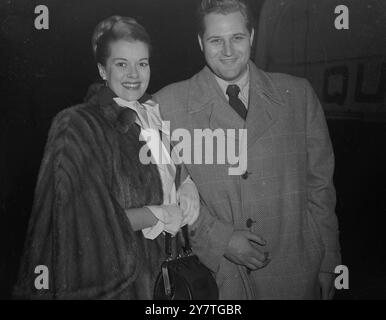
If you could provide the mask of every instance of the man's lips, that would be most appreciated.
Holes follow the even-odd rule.
[[[127,89],[134,90],[139,89],[141,85],[141,82],[124,82],[123,81],[122,86]]]
[[[237,60],[237,58],[229,58],[227,59],[220,59],[221,63],[227,65],[234,64]]]

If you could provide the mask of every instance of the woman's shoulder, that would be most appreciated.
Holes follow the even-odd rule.
[[[58,140],[58,138],[66,138],[66,140],[76,137],[80,140],[89,140],[93,137],[99,136],[98,131],[105,131],[105,129],[97,114],[95,107],[91,106],[87,103],[82,103],[64,109],[57,114],[52,121],[48,137],[49,140]]]
[[[67,127],[71,127],[75,128],[80,126],[86,122],[88,118],[93,116],[87,103],[81,103],[83,104],[78,104],[64,109],[57,114],[54,118],[52,122],[51,128],[59,127],[60,128]]]
[[[89,86],[83,103],[80,103],[66,108],[59,112],[54,118],[52,124],[63,124],[73,126],[78,126],[85,123],[92,121],[92,122],[100,120],[100,116],[103,114],[101,106],[111,103],[110,98],[107,94],[103,94],[108,90],[104,90],[104,86],[98,83],[94,83]]]
[[[81,116],[81,112],[78,111],[80,111],[87,108],[87,104],[85,103],[82,103],[68,107],[65,108],[56,114],[53,121],[61,121],[64,119],[74,117]]]

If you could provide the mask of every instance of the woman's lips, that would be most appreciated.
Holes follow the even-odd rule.
[[[122,86],[127,89],[132,90],[136,90],[140,88],[141,84],[140,82],[125,82],[121,84],[123,85]]]

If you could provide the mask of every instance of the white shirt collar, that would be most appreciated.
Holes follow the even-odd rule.
[[[229,82],[225,80],[222,79],[216,75],[215,76],[216,79],[220,87],[224,94],[228,99],[226,92],[228,85],[235,84],[239,86],[241,94],[247,97],[248,96],[249,86],[249,65],[247,65],[247,70],[241,78],[237,81]]]

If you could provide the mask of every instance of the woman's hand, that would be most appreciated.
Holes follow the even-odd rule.
[[[163,214],[163,218],[158,219],[164,223],[164,231],[165,231],[173,235],[175,235],[180,229],[184,224],[183,221],[183,215],[182,211],[180,207],[176,205],[161,205],[160,208],[162,208]]]
[[[192,225],[197,219],[199,215],[200,205],[200,199],[198,191],[193,181],[188,177],[180,187],[177,192],[177,197],[181,210],[182,208],[183,220],[183,225],[187,224]]]
[[[170,233],[174,236],[180,229],[183,225],[183,218],[182,211],[180,207],[176,205],[161,205],[157,206],[146,206],[145,208],[152,217],[152,225],[142,230],[144,236],[148,239],[155,239],[163,231]]]

